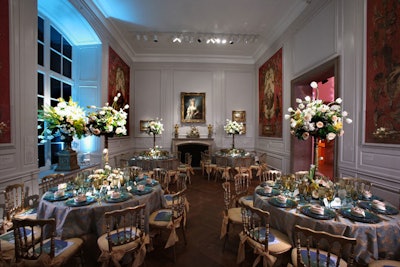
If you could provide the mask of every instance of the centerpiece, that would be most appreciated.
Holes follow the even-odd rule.
[[[63,98],[59,98],[57,106],[43,106],[43,109],[39,111],[38,118],[44,121],[44,129],[39,138],[43,142],[57,138],[64,142],[64,147],[62,151],[58,152],[59,162],[58,166],[55,170],[59,171],[65,171],[78,169],[80,168],[77,162],[77,153],[70,147],[74,136],[81,138],[88,134],[88,131],[86,125],[86,118],[84,110],[75,102],[71,98],[67,103]]]
[[[244,133],[244,127],[243,123],[227,119],[224,128],[225,132],[229,135],[232,135],[232,149],[235,149],[235,136],[236,134],[240,135]]]
[[[156,135],[162,134],[163,130],[164,132],[163,124],[161,123],[162,119],[159,120],[158,118],[155,120],[153,120],[148,123],[146,131],[148,135],[153,135],[153,148],[156,149],[156,144],[155,146],[156,139]]]
[[[114,107],[121,95],[119,92],[113,99],[113,105],[110,106],[107,102],[103,107],[89,106],[88,108],[92,109],[92,112],[89,113],[87,127],[90,133],[96,136],[104,136],[104,151],[103,151],[105,163],[108,163],[108,138],[115,136],[122,136],[127,134],[126,124],[127,122],[127,116],[128,116],[126,111],[129,107],[129,105],[126,105],[118,110],[114,108]]]
[[[329,141],[333,140],[338,136],[342,136],[344,132],[343,129],[343,122],[352,123],[351,119],[347,118],[348,114],[346,111],[342,111],[341,108],[342,99],[338,97],[335,101],[325,104],[322,100],[318,99],[318,85],[315,81],[309,85],[316,90],[316,97],[313,101],[310,96],[306,96],[304,100],[297,98],[296,102],[298,105],[296,109],[289,107],[288,110],[289,114],[285,114],[285,119],[290,119],[290,126],[291,130],[290,133],[301,140],[306,140],[311,136],[314,142],[314,162],[311,166],[310,171],[310,179],[313,179],[318,169],[318,140],[325,140]]]

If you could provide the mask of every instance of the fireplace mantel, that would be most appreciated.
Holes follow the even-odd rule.
[[[172,141],[172,153],[175,154],[176,154],[178,150],[178,146],[183,145],[192,144],[196,144],[208,146],[209,153],[210,152],[212,152],[214,148],[214,139],[212,138],[173,138]]]

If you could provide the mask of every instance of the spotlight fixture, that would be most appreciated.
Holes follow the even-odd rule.
[[[182,42],[182,38],[175,36],[173,39],[173,43],[177,43],[175,42],[181,43]]]

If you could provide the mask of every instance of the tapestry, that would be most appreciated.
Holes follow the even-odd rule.
[[[123,107],[127,104],[129,105],[130,72],[130,68],[114,50],[109,46],[109,64],[108,87],[108,101],[111,105],[115,96],[120,93],[121,95],[118,100],[114,108],[118,110]],[[127,131],[127,135],[129,135],[129,109],[126,110],[128,117],[126,127]]]
[[[365,143],[383,143],[400,144],[400,41],[400,2],[397,0],[368,0],[367,5],[367,33],[366,42],[367,46],[366,53],[366,108]]]
[[[11,125],[10,96],[10,73],[9,50],[9,25],[8,0],[0,0],[0,82],[0,91],[1,95],[0,100],[0,143],[11,143]]]
[[[274,137],[282,138],[282,47],[276,53],[259,68],[259,136]]]

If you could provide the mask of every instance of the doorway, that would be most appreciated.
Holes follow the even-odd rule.
[[[317,67],[295,79],[291,83],[291,107],[297,107],[296,98],[304,99],[305,96],[315,96],[327,103],[335,100],[338,96],[338,84],[339,78],[338,76],[339,58],[337,57]],[[314,157],[313,152],[313,142],[312,138],[305,140],[300,140],[291,135],[291,152],[290,156],[291,168],[291,173],[309,169]],[[333,179],[336,175],[336,157],[337,143],[335,138],[334,140],[330,141],[323,140],[318,143],[318,171],[324,175]],[[318,94],[317,97],[309,84],[313,81],[318,83]]]

